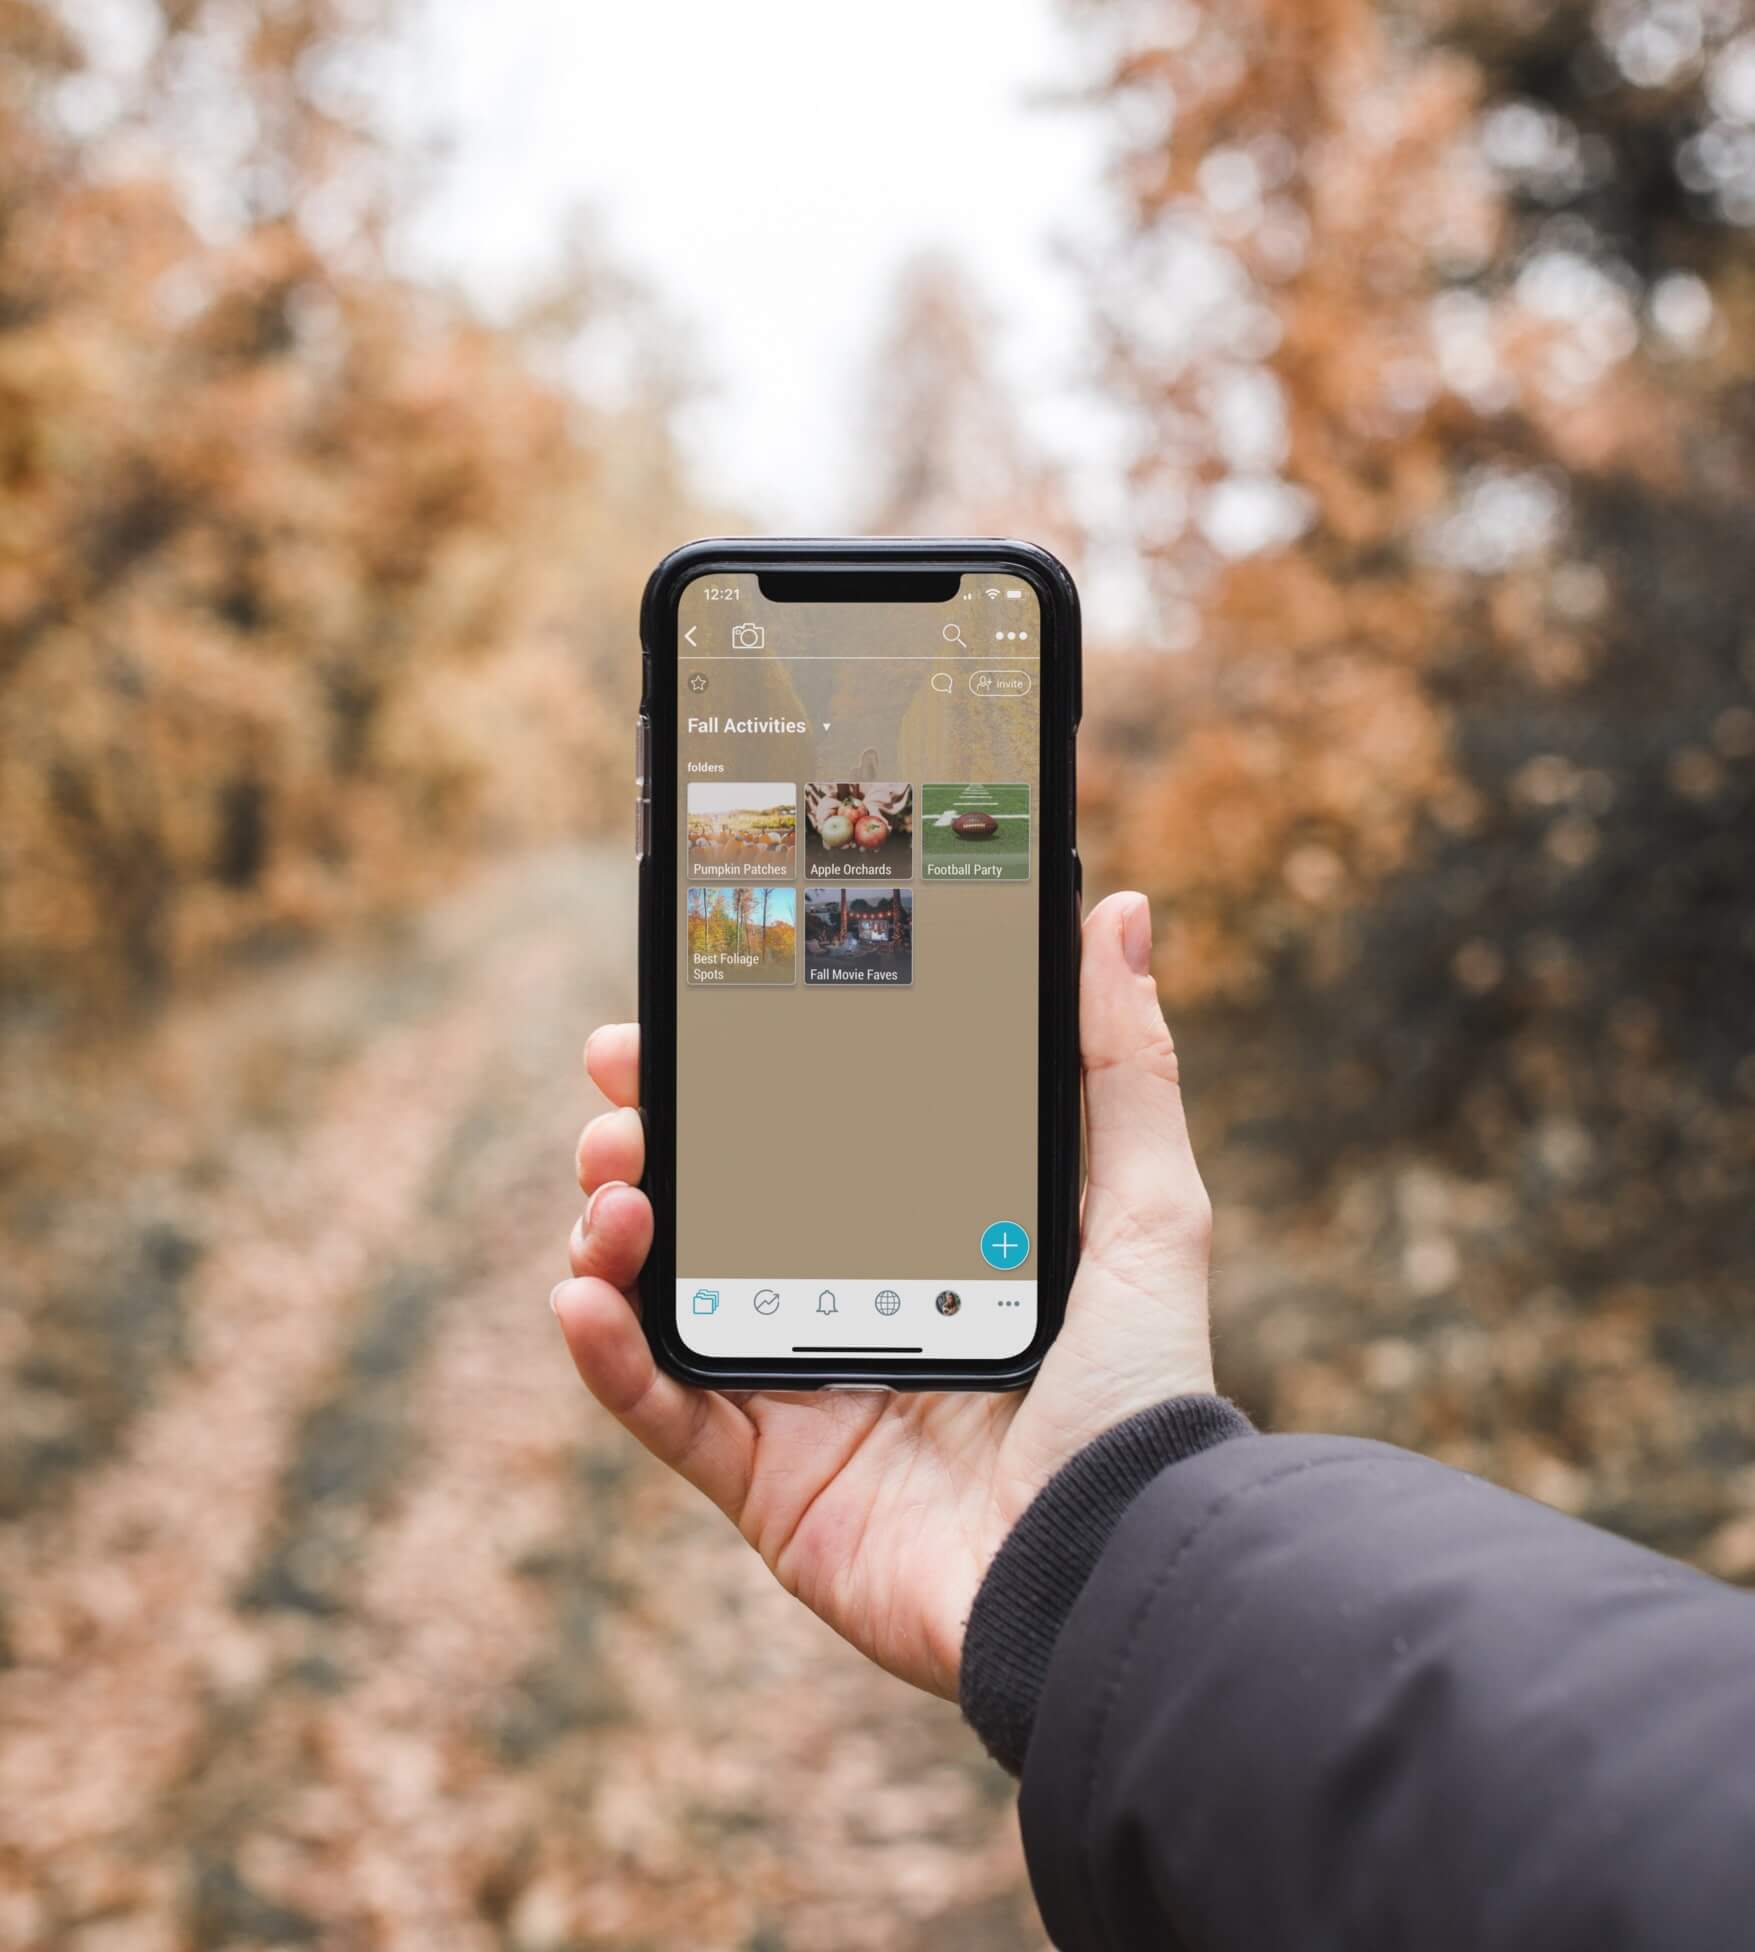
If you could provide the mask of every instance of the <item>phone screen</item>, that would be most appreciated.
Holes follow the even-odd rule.
[[[682,590],[677,624],[676,1304],[680,1341],[701,1357],[1007,1359],[1028,1349],[1037,1326],[1037,1249],[1041,606],[1032,586],[1012,575],[965,575],[942,601],[769,602],[754,573],[701,575]]]

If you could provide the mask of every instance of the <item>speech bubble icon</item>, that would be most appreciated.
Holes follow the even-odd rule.
[[[954,690],[954,680],[951,674],[943,672],[932,674],[931,687],[934,691],[948,694]]]

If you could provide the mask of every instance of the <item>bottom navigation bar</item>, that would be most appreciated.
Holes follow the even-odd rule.
[[[676,1302],[680,1339],[697,1355],[726,1358],[834,1354],[993,1360],[1021,1353],[1034,1338],[1037,1316],[1037,1283],[1026,1280],[891,1280],[870,1276],[795,1277],[771,1280],[742,1276],[678,1278]]]

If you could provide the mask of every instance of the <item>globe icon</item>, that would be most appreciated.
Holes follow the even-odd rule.
[[[898,1313],[901,1305],[900,1297],[894,1290],[886,1289],[879,1292],[875,1299],[875,1306],[880,1316],[891,1317]]]

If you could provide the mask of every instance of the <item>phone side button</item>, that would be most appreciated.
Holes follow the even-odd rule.
[[[643,790],[649,782],[650,728],[648,719],[642,714],[635,719],[635,784]]]
[[[643,861],[648,851],[650,828],[650,802],[642,797],[634,801],[634,848],[636,860]]]

